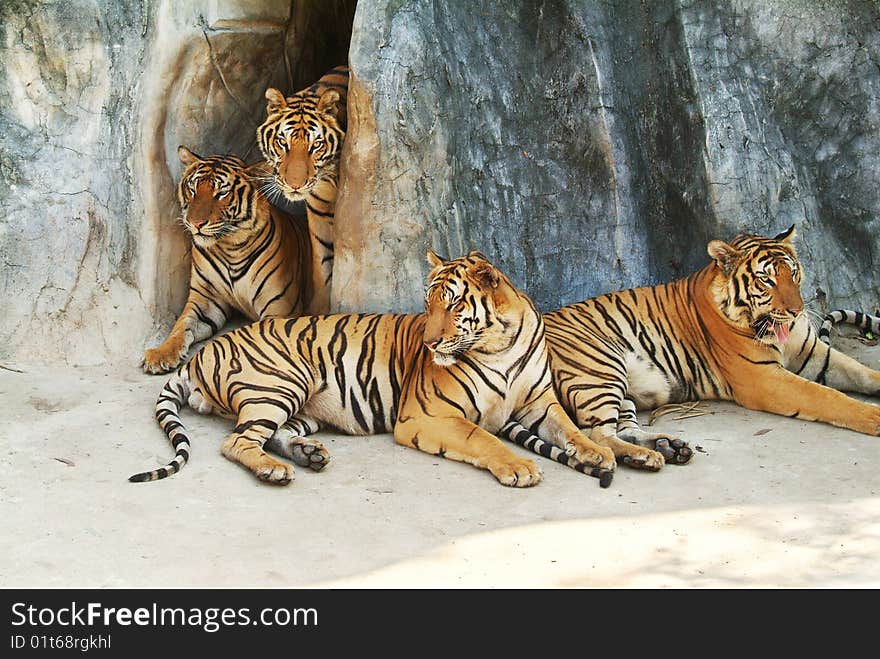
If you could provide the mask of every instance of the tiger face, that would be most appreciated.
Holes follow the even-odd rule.
[[[802,275],[802,270],[793,246],[794,226],[773,238],[750,235],[737,236],[730,245],[716,239],[708,244],[708,251],[720,269],[723,278],[715,296],[719,307],[731,321],[743,328],[749,328],[760,342],[784,344],[788,339],[792,325],[804,309],[804,303],[799,291]]]
[[[180,160],[186,167],[178,186],[178,197],[182,212],[182,222],[192,235],[195,242],[203,248],[222,238],[243,230],[251,230],[257,191],[249,177],[245,163],[239,158],[232,156],[215,156],[202,158],[183,146],[179,146],[178,153]]]
[[[266,90],[267,108],[267,119],[257,130],[258,143],[263,154],[273,169],[273,176],[269,187],[291,201],[301,200],[314,189],[322,178],[334,175],[345,132],[340,120],[341,94],[334,89],[327,89],[321,94],[305,90],[287,98],[277,89],[270,88]]]
[[[522,316],[522,311],[518,309],[512,284],[478,251],[455,260],[445,261],[430,249],[427,254],[428,263],[432,266],[425,294],[426,322],[423,343],[432,354],[433,361],[440,366],[451,366],[465,353],[484,354],[496,354],[513,345],[517,336],[517,315]]]

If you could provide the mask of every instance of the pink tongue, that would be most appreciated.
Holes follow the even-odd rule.
[[[773,329],[779,343],[781,344],[785,344],[789,338],[790,332],[788,324],[783,325],[781,324],[773,323]]]

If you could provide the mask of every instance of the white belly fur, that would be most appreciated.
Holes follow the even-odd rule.
[[[668,402],[670,397],[671,386],[665,374],[652,362],[648,359],[631,353],[627,355],[625,363],[627,371],[628,383],[628,396],[634,400],[638,409],[654,409]]]

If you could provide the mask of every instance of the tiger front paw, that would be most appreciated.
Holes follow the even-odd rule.
[[[256,466],[253,470],[257,478],[265,482],[281,485],[286,485],[294,480],[294,470],[293,466],[266,456],[267,459],[261,461],[260,465]]]
[[[876,405],[868,402],[857,401],[853,401],[854,407],[850,409],[849,414],[845,417],[838,419],[834,419],[830,421],[836,425],[865,434],[873,436],[880,436],[880,405]],[[824,416],[817,415],[819,420],[828,421]]]
[[[866,413],[864,422],[860,424],[859,430],[864,433],[876,436],[880,436],[880,406],[874,405],[870,403],[865,403],[869,408]]]
[[[613,471],[616,469],[616,460],[613,452],[610,448],[598,445],[589,440],[583,441],[579,438],[576,442],[570,442],[566,444],[565,451],[568,456],[573,457],[580,463]]]
[[[171,371],[184,361],[186,352],[181,345],[166,342],[156,348],[147,349],[144,354],[142,365],[145,372],[153,374],[159,374]]]
[[[651,471],[658,471],[665,465],[665,459],[663,453],[642,447],[635,446],[627,447],[627,452],[621,459],[622,463],[633,468]]]
[[[489,464],[488,469],[496,478],[503,485],[514,487],[529,487],[537,484],[542,480],[543,474],[534,462],[528,459],[515,457],[497,461]]]

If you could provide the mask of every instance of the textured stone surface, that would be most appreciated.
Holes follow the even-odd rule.
[[[880,211],[880,10],[875,2],[727,1],[583,2],[579,0],[446,2],[363,0],[358,4],[350,56],[354,74],[338,216],[334,303],[341,310],[418,310],[428,245],[453,257],[475,247],[489,254],[546,309],[619,287],[653,283],[689,272],[706,262],[705,242],[746,230],[772,233],[796,222],[807,267],[806,294],[821,285],[832,304],[869,308],[879,300]],[[265,87],[300,88],[345,57],[354,2],[197,0],[192,2],[6,0],[0,11],[0,360],[138,361],[143,349],[166,331],[183,302],[188,274],[188,241],[178,223],[174,186],[180,171],[174,149],[181,142],[200,152],[234,152],[256,161],[254,130],[263,117]]]
[[[807,272],[805,295],[821,285],[832,304],[871,308],[880,298],[877,269],[880,258],[880,187],[876,183],[880,154],[880,10],[875,2],[821,2],[742,0],[734,2],[657,1],[649,3],[487,0],[465,4],[360,0],[349,56],[355,82],[337,218],[335,303],[344,310],[416,309],[420,306],[424,248],[431,246],[451,256],[479,248],[495,259],[545,310],[615,288],[655,283],[690,272],[706,263],[705,243],[743,231],[771,233],[797,224]]]

